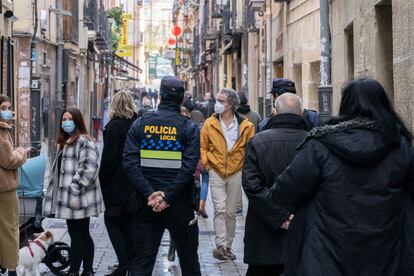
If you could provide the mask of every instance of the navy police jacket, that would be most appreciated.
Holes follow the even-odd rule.
[[[146,199],[155,191],[164,191],[166,202],[171,203],[179,199],[190,199],[192,188],[194,184],[194,172],[199,159],[200,143],[198,127],[189,119],[181,115],[179,106],[171,104],[160,104],[158,111],[147,113],[135,121],[128,134],[124,149],[123,158],[123,166],[129,180],[140,194]]]

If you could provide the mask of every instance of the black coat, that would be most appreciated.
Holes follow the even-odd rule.
[[[310,130],[322,124],[318,113],[315,111],[307,109],[304,109],[303,113],[303,117],[307,125],[307,130]],[[256,129],[256,133],[258,133],[264,130],[269,129],[269,127],[268,123],[273,116],[276,116],[272,113],[266,117],[258,124]]]
[[[414,152],[407,138],[402,137],[399,145],[393,146],[385,142],[373,123],[365,119],[358,118],[353,120],[312,130],[308,141],[289,167],[277,179],[269,194],[275,203],[285,206],[298,205],[289,233],[289,256],[285,276],[299,275],[314,276],[328,275],[389,276],[399,276],[404,275],[401,270],[402,257],[403,225],[402,217],[408,187],[413,191],[414,183]]]
[[[122,166],[122,156],[127,134],[132,124],[136,120],[136,115],[131,119],[114,118],[107,124],[103,133],[104,135],[104,145],[100,167],[99,176],[104,202],[106,207],[113,206],[128,206],[132,207],[135,196],[133,186],[130,184]]]
[[[271,265],[282,264],[286,261],[287,231],[280,228],[281,224],[289,217],[290,213],[287,209],[280,207],[266,197],[266,192],[273,184],[275,178],[290,164],[297,152],[296,148],[305,138],[307,134],[305,120],[300,116],[292,114],[281,114],[272,117],[268,123],[269,129],[257,134],[249,143],[246,148],[246,155],[244,164],[242,186],[249,200],[248,210],[246,219],[244,243],[245,243],[244,254],[244,262],[251,265]]]

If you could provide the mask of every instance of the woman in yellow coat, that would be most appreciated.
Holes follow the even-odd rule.
[[[15,270],[18,264],[19,238],[19,218],[18,197],[16,191],[18,183],[18,178],[17,169],[25,163],[26,159],[26,153],[25,149],[21,148],[14,149],[13,145],[11,121],[13,116],[11,109],[11,100],[6,96],[0,94],[0,153],[0,241],[0,268],[9,270],[8,275],[16,275]]]

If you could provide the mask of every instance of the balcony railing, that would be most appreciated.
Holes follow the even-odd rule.
[[[95,0],[86,0],[84,3],[84,21],[89,30],[96,30],[97,18],[97,14],[98,10],[97,5],[97,1]]]
[[[111,45],[111,33],[109,29],[108,17],[104,9],[104,5],[100,4],[98,9],[97,0],[86,0],[84,7],[84,17],[85,24],[88,28],[89,31],[96,31],[96,38],[95,42],[98,49],[103,50],[110,49]]]

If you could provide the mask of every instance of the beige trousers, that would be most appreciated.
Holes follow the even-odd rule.
[[[216,246],[222,246],[225,248],[231,248],[235,236],[236,224],[236,209],[241,197],[242,191],[241,187],[242,175],[241,171],[238,172],[224,179],[219,176],[214,170],[209,170],[209,176],[210,188],[214,211],[214,219],[215,237]]]
[[[16,191],[9,191],[11,192],[0,193],[0,264],[3,268],[14,269],[17,267],[18,263],[19,241],[19,216],[18,197]]]

